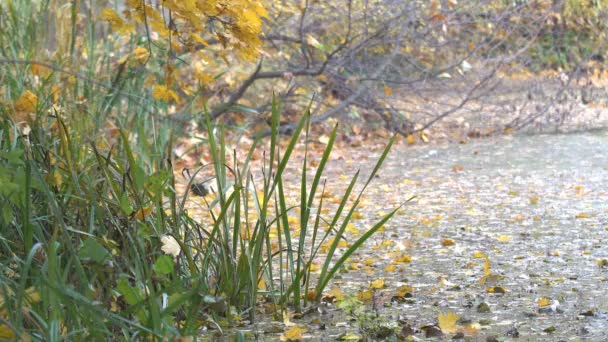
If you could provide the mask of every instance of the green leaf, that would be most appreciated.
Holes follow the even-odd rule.
[[[143,168],[138,165],[134,165],[132,169],[133,178],[135,186],[136,191],[140,191],[143,189],[146,175],[144,170],[143,169]]]
[[[154,264],[154,271],[158,274],[164,275],[173,273],[174,269],[174,265],[173,261],[171,257],[167,255],[163,255],[158,258]]]
[[[125,300],[129,305],[133,305],[137,304],[140,300],[139,296],[135,290],[129,284],[126,278],[125,279],[124,277],[119,279],[117,283],[116,290],[123,296]]]
[[[108,259],[110,255],[109,251],[105,248],[94,238],[87,238],[84,242],[80,248],[78,254],[81,259],[88,259],[97,263],[101,263]]]
[[[133,209],[130,203],[130,200],[128,194],[125,192],[120,195],[120,207],[124,214],[129,215],[133,212]]]
[[[23,165],[24,163],[23,158],[22,158],[24,153],[23,149],[19,149],[17,148],[4,153],[3,152],[3,157],[5,157],[9,163],[9,164],[16,165]]]

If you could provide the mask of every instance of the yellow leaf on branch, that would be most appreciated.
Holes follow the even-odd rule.
[[[33,112],[36,110],[37,102],[38,101],[37,97],[34,93],[29,90],[25,90],[19,98],[15,100],[14,105],[16,111],[23,112]]]
[[[152,94],[154,98],[154,99],[162,101],[168,103],[172,102],[179,103],[179,98],[177,94],[173,91],[167,88],[166,86],[157,84],[153,86],[153,90]]]
[[[134,31],[135,26],[126,22],[120,15],[110,8],[107,8],[102,10],[100,18],[101,20],[109,22],[114,30],[121,34],[128,34]]]

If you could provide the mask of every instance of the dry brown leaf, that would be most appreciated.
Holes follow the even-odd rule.
[[[441,245],[445,247],[450,246],[456,245],[455,244],[454,240],[446,238],[447,239],[442,239],[441,244]]]

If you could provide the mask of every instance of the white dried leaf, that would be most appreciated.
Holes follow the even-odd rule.
[[[166,235],[160,238],[162,245],[161,249],[165,254],[172,255],[173,257],[177,257],[180,254],[181,250],[180,246],[174,237],[173,237],[169,235]]]

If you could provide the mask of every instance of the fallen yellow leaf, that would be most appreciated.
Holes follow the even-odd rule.
[[[383,279],[377,279],[371,283],[370,288],[375,289],[381,289],[385,287],[385,280]]]
[[[542,297],[537,300],[537,304],[539,307],[543,307],[551,305],[552,300],[546,297]]]
[[[446,239],[448,238],[441,240],[441,245],[445,247],[447,246],[451,246],[455,245],[455,244],[454,240],[450,239]]]
[[[503,234],[501,235],[497,238],[498,240],[499,241],[505,243],[511,241],[512,237],[508,235]]]
[[[427,143],[429,140],[427,133],[424,131],[423,130],[420,134],[420,138],[423,142]]]
[[[491,275],[490,274],[490,265],[489,258],[486,256],[484,264],[484,274],[487,276]]]
[[[391,96],[392,94],[392,88],[387,85],[384,85],[384,94],[387,96]]]
[[[408,285],[403,285],[399,287],[398,287],[397,291],[401,293],[405,293],[410,292],[410,293],[414,291],[414,288],[412,286]]]
[[[370,290],[365,290],[367,291],[362,291],[357,294],[357,297],[360,301],[365,302],[370,302],[373,296],[373,292]]]
[[[480,251],[475,251],[473,254],[473,258],[485,258],[487,257],[486,254]]]
[[[487,292],[489,293],[493,293],[502,294],[506,293],[506,289],[504,287],[498,286],[495,286],[487,288]]]
[[[394,260],[395,263],[410,263],[412,260],[411,256],[408,256],[410,255],[404,253],[399,257]]]
[[[480,323],[474,322],[473,323],[467,324],[464,328],[464,330],[465,334],[469,335],[476,336],[478,333],[482,328]]]
[[[280,340],[285,342],[292,341],[298,341],[302,340],[302,334],[306,332],[307,330],[306,328],[302,327],[294,326],[286,331],[282,336],[281,334]]]
[[[309,269],[312,273],[313,272],[320,270],[320,265],[313,263],[311,263],[309,267]]]
[[[335,298],[335,300],[339,301],[343,300],[344,296],[343,291],[339,288],[334,288],[328,292],[326,296],[331,298]]]
[[[438,314],[438,318],[439,326],[443,333],[449,334],[451,333],[455,333],[458,329],[456,322],[458,321],[459,317],[456,313],[452,312],[448,312],[446,313],[440,313]]]

